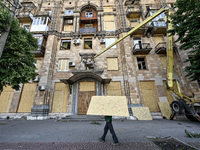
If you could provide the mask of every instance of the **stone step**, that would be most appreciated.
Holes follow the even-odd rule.
[[[163,119],[163,117],[161,113],[159,112],[151,112],[152,119],[156,119],[154,120],[159,119]]]
[[[104,121],[104,117],[103,119],[102,116],[97,116],[83,115],[69,115],[71,116],[67,116],[63,117],[57,121]]]

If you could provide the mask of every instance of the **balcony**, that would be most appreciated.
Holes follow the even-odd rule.
[[[150,28],[152,29],[152,33],[155,34],[166,34],[167,28],[165,21],[162,19],[158,19],[160,20],[150,22],[149,27]]]
[[[50,20],[50,18],[48,17],[44,17],[40,16],[42,17],[34,17],[34,18],[31,28],[30,32],[38,32],[36,31],[43,32],[47,32],[48,30],[48,24]]]
[[[22,22],[32,22],[33,18],[33,14],[30,12],[17,12],[19,13],[15,16]]]
[[[97,31],[97,29],[95,28],[80,28],[80,33],[96,33]]]
[[[125,5],[130,5],[139,4],[140,0],[126,0]]]
[[[139,8],[128,8],[126,14],[127,18],[139,18],[140,17],[142,12],[141,11]]]
[[[32,51],[32,55],[33,54],[37,57],[44,57],[45,51],[45,46],[43,45],[38,45],[38,50],[36,51]]]
[[[158,43],[155,48],[155,52],[158,54],[166,54],[166,42],[161,42],[163,43]]]
[[[148,54],[152,49],[149,43],[138,43],[140,44],[135,44],[134,48],[133,49],[133,54]]]

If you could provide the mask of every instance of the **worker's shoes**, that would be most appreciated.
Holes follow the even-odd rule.
[[[99,137],[99,141],[103,143],[106,141],[104,140],[100,138]]]
[[[113,146],[119,146],[119,143],[112,143]]]

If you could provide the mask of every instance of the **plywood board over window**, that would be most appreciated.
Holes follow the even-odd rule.
[[[14,92],[14,88],[13,90],[10,86],[5,87],[3,88],[3,92],[1,92],[0,99],[0,113],[8,113],[9,111],[9,110],[12,100]]]
[[[156,43],[157,46],[158,43],[162,43],[163,41],[162,37],[154,37],[154,39]]]
[[[105,31],[115,31],[115,27],[114,16],[112,15],[106,15],[104,16],[104,20],[105,26],[104,24],[105,28]]]
[[[118,59],[116,58],[107,58],[107,70],[118,70]]]
[[[68,89],[68,85],[67,85],[63,83],[55,83],[54,91],[54,95],[52,109],[52,113],[66,113],[67,111],[67,105]]]
[[[31,112],[31,107],[32,109],[35,95],[35,93],[37,85],[37,83],[26,83],[28,84],[24,84],[21,97],[18,109],[17,113],[18,112],[22,112],[24,113]]]
[[[113,12],[113,11],[112,7],[103,7],[104,12]]]
[[[159,101],[156,88],[155,83],[154,81],[140,81],[140,85],[142,93],[143,101],[145,107],[149,107],[151,113],[152,112],[160,112],[160,110],[158,104]]]
[[[107,96],[121,96],[121,82],[119,81],[112,81],[114,82],[110,82],[109,85],[108,83],[106,87],[107,91]]]

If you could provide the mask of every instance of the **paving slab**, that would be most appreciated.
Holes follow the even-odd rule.
[[[108,132],[105,143],[99,143],[98,138],[103,134],[103,130],[105,123],[104,121],[96,121],[96,125],[93,121],[71,121],[51,119],[47,120],[22,120],[17,119],[13,120],[0,120],[0,149],[6,150],[7,149],[11,150],[12,149],[64,149],[81,150],[100,149],[104,150],[109,149],[143,149],[147,150],[154,149],[159,149],[159,147],[152,143],[147,137],[173,137],[184,143],[186,143],[196,148],[196,149],[200,149],[200,138],[190,138],[185,135],[185,129],[192,132],[200,133],[200,122],[193,122],[186,120],[164,120],[166,119],[158,120],[144,121],[120,119],[113,120],[113,126],[120,143],[120,147],[113,147],[111,143],[113,142],[112,138],[110,133]]]

